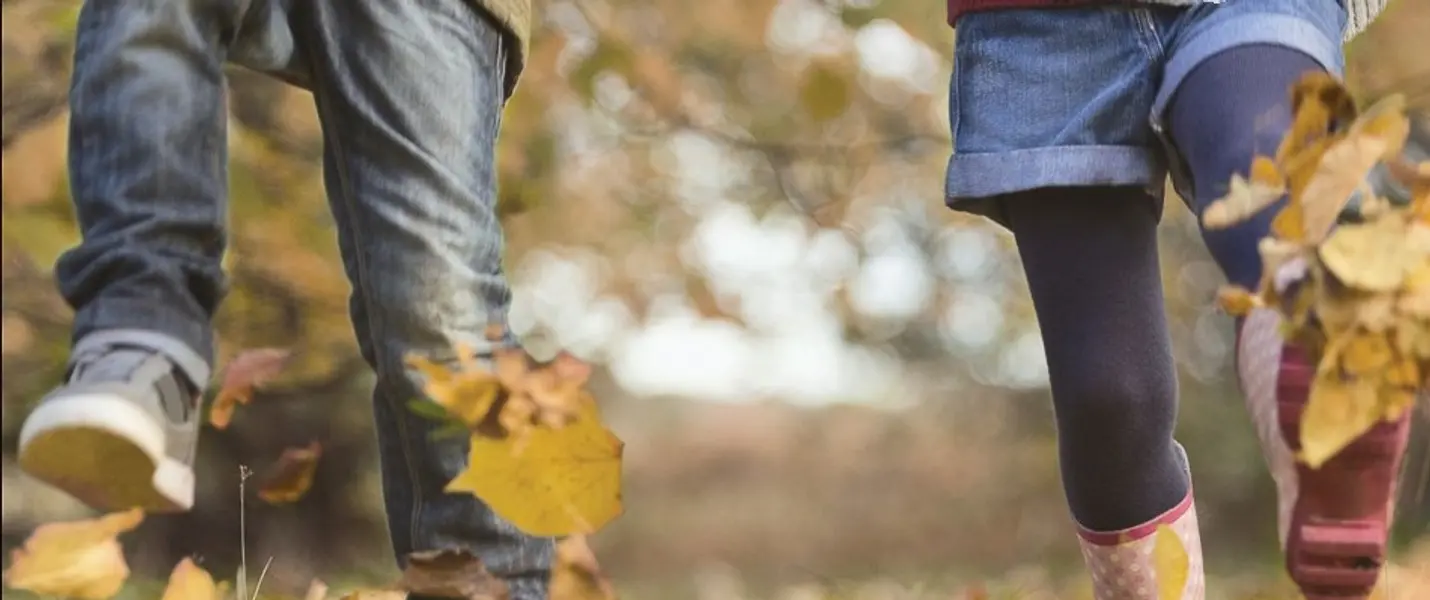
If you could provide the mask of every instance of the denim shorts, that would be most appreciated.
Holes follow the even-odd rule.
[[[1343,71],[1341,41],[1347,18],[1338,0],[1227,0],[1190,7],[1154,6],[1115,6],[1066,9],[1018,9],[971,13],[956,23],[955,62],[949,93],[950,123],[954,149],[947,168],[945,196],[950,207],[999,218],[993,196],[1044,187],[1083,186],[1142,186],[1159,199],[1170,167],[1180,164],[1171,141],[1163,135],[1163,114],[1182,80],[1200,63],[1223,50],[1250,44],[1274,44],[1302,51],[1335,75]],[[1172,168],[1173,184],[1180,190],[1188,189],[1185,179]]]

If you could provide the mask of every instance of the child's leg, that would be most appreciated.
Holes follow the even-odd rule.
[[[1203,599],[1200,544],[1186,461],[1172,437],[1176,411],[1176,380],[1163,307],[1155,238],[1160,202],[1149,190],[1160,191],[1164,177],[1155,134],[1147,121],[1128,117],[1152,112],[1161,60],[1158,32],[1181,11],[1118,7],[1006,10],[971,13],[959,19],[949,110],[955,149],[948,168],[946,195],[953,208],[991,216],[1014,232],[1024,263],[1044,341],[1056,411],[1064,483],[1097,599],[1151,600],[1158,597],[1152,550],[1158,525],[1169,525],[1188,549],[1189,569],[1181,600]]]
[[[1157,251],[1158,204],[1139,188],[1050,188],[1012,194],[1003,203],[1025,269],[1045,347],[1058,428],[1061,467],[1068,500],[1079,525],[1094,531],[1115,531],[1150,521],[1186,497],[1190,483],[1172,437],[1176,414],[1177,381],[1166,321]]]
[[[1066,495],[1082,536],[1084,552],[1099,597],[1151,598],[1156,587],[1152,570],[1137,567],[1135,557],[1150,551],[1149,534],[1161,523],[1181,532],[1193,560],[1201,561],[1187,459],[1172,437],[1176,416],[1177,382],[1164,308],[1156,238],[1160,204],[1137,187],[1043,188],[1009,195],[1000,201],[1022,258],[1044,343],[1057,421],[1061,468]],[[1190,570],[1185,598],[1201,598],[1200,564]]]
[[[1375,428],[1317,471],[1297,466],[1284,431],[1295,427],[1308,396],[1312,365],[1298,352],[1285,346],[1278,332],[1280,318],[1270,310],[1259,310],[1238,324],[1238,368],[1244,392],[1278,490],[1280,507],[1278,523],[1291,574],[1309,597],[1365,597],[1376,583],[1379,564],[1383,561],[1395,481],[1408,430],[1408,419]],[[1202,61],[1182,82],[1166,114],[1172,137],[1190,173],[1192,203],[1198,213],[1223,193],[1232,173],[1245,174],[1255,154],[1272,154],[1290,119],[1288,88],[1305,72],[1325,70],[1321,63],[1305,53],[1282,45],[1256,44],[1232,47]],[[1227,231],[1204,233],[1210,250],[1232,282],[1254,288],[1261,268],[1256,242],[1267,234],[1274,209]]]
[[[1170,104],[1166,117],[1171,133],[1192,183],[1188,199],[1196,215],[1226,192],[1232,174],[1246,175],[1254,155],[1272,155],[1292,119],[1288,89],[1303,73],[1321,70],[1319,63],[1302,52],[1281,46],[1264,44],[1237,48],[1215,55],[1190,72]],[[1268,351],[1239,353],[1238,358],[1245,366],[1241,382],[1279,495],[1278,530],[1284,544],[1297,487],[1294,456],[1282,438],[1275,408],[1276,372],[1281,361],[1281,345],[1275,329],[1280,325],[1273,311],[1260,312],[1251,317],[1250,336],[1238,339]],[[1230,229],[1202,231],[1208,249],[1230,282],[1252,290],[1258,285],[1262,267],[1257,247],[1260,239],[1267,235],[1273,215],[1285,204],[1285,200]]]

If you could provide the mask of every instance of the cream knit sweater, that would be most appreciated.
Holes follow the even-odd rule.
[[[1366,27],[1384,7],[1389,0],[1340,0],[1345,7],[1348,14],[1348,21],[1344,38],[1348,40]],[[1141,0],[1146,3],[1167,5],[1184,6],[1205,3],[1220,3],[1225,0]],[[1255,1],[1253,0],[1237,0],[1241,1]]]

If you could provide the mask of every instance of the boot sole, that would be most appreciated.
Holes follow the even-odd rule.
[[[1292,515],[1290,534],[1287,541],[1287,567],[1309,600],[1352,600],[1370,597],[1377,584],[1386,559],[1391,512],[1388,507],[1394,500],[1395,481],[1408,438],[1409,415],[1396,423],[1380,423],[1352,442],[1328,462],[1314,471],[1301,462],[1297,464],[1299,492]],[[1311,367],[1301,364],[1294,367],[1283,366],[1280,380],[1291,379],[1292,383],[1278,390],[1278,409],[1283,438],[1292,449],[1299,450],[1299,425],[1308,395]],[[1389,473],[1384,481],[1373,472]]]
[[[125,398],[108,394],[83,394],[49,400],[37,407],[25,421],[20,435],[18,463],[22,470],[37,479],[63,491],[97,510],[112,511],[140,508],[148,512],[165,513],[182,512],[193,508],[194,476],[191,467],[165,455],[166,433],[151,415]]]

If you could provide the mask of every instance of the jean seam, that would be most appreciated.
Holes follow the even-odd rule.
[[[1156,32],[1156,28],[1150,10],[1144,7],[1132,8],[1131,17],[1136,31],[1135,36],[1139,44],[1143,49],[1149,62],[1155,64],[1161,60],[1161,44]]]
[[[362,238],[363,234],[357,223],[359,219],[355,211],[357,207],[352,198],[352,186],[346,163],[347,154],[337,134],[325,134],[325,142],[330,145],[335,158],[334,167],[338,171],[337,178],[340,183],[339,200],[344,206],[344,220],[354,242],[357,279],[354,287],[362,293],[364,305],[372,295],[369,283],[369,271],[363,248],[367,247]],[[395,422],[402,457],[406,464],[413,501],[413,508],[409,520],[409,551],[418,550],[418,532],[425,502],[410,447],[411,435],[399,406]],[[384,339],[385,325],[374,310],[364,310],[368,325],[370,338],[367,342],[372,345],[375,368],[380,368],[383,358],[380,352],[380,340]],[[319,74],[314,70],[314,97],[322,109],[332,115],[332,104],[328,98],[329,86],[318,85]],[[377,395],[383,395],[381,376],[375,391]]]

